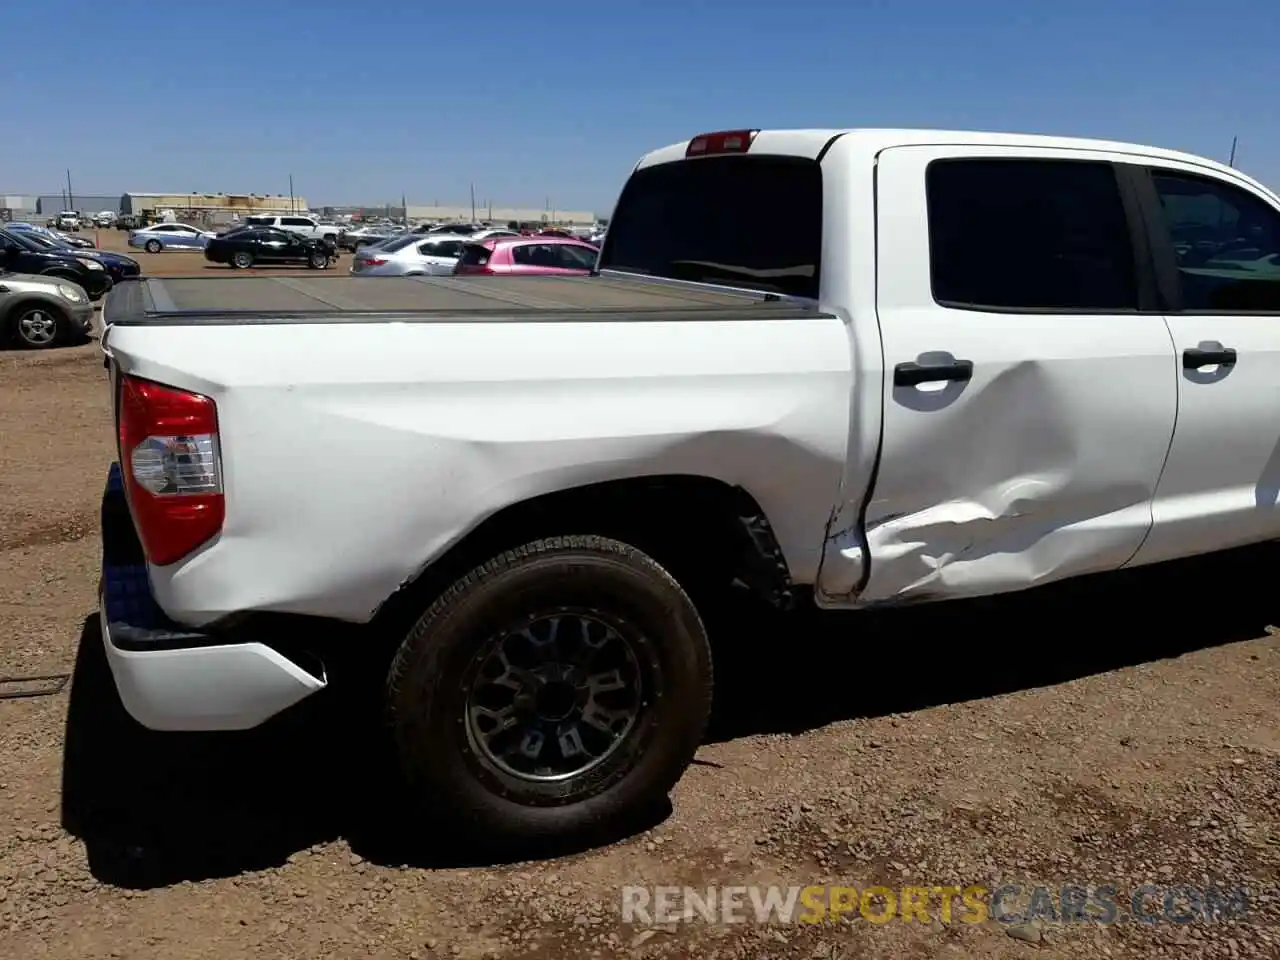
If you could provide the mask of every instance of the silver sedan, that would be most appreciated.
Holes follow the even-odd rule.
[[[362,276],[446,276],[451,275],[466,239],[444,235],[407,235],[394,238],[376,246],[362,246],[354,255],[350,274]]]

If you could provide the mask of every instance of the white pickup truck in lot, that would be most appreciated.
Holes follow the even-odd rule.
[[[309,238],[329,241],[332,245],[336,245],[341,231],[337,225],[324,223],[308,216],[294,215],[250,215],[245,218],[244,223],[249,226],[268,227],[280,229]]]
[[[1280,537],[1280,197],[1234,169],[1194,156],[1120,143],[978,133],[814,130],[709,133],[644,156],[623,188],[593,277],[143,279],[112,294],[105,338],[120,443],[104,503],[103,638],[122,702],[142,725],[170,731],[251,728],[327,686],[327,666],[309,640],[326,620],[359,625],[353,636],[374,637],[394,609],[413,613],[385,667],[385,703],[408,784],[422,806],[493,841],[593,838],[665,795],[699,746],[711,702],[712,664],[699,605],[733,582],[775,603],[851,609],[996,594]]]

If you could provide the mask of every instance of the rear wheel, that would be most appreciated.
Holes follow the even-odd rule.
[[[162,248],[162,244],[157,240],[148,240],[145,244],[145,250],[150,253],[154,254],[160,252]]]
[[[324,269],[328,267],[329,263],[329,257],[327,253],[323,252],[314,252],[309,256],[308,265],[313,269]]]
[[[702,622],[687,595],[659,564],[631,546],[599,536],[548,538],[505,553],[469,573],[438,598],[404,640],[388,677],[388,704],[399,755],[416,802],[484,842],[506,846],[559,845],[605,840],[634,824],[664,798],[694,756],[710,712],[712,677],[710,652]]]
[[[254,260],[252,255],[245,251],[237,251],[231,258],[230,265],[236,269],[249,269],[253,264]]]
[[[10,329],[14,339],[19,346],[29,349],[48,349],[62,342],[66,337],[70,324],[66,314],[59,309],[46,303],[21,304],[11,314]]]

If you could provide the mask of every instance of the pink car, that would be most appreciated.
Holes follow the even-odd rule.
[[[512,237],[502,236],[464,245],[454,270],[455,275],[586,275],[594,269],[599,251],[597,247],[579,240],[549,236],[527,237],[520,236]]]

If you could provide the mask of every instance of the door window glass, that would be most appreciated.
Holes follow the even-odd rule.
[[[1280,312],[1280,213],[1259,198],[1239,188],[1211,179],[1156,170],[1151,173],[1177,261],[1183,310],[1218,312]]]
[[[926,184],[933,297],[943,305],[974,309],[1080,312],[1134,311],[1138,306],[1135,262],[1128,224],[1113,167],[1103,162],[1002,159],[937,160],[927,169]]]

